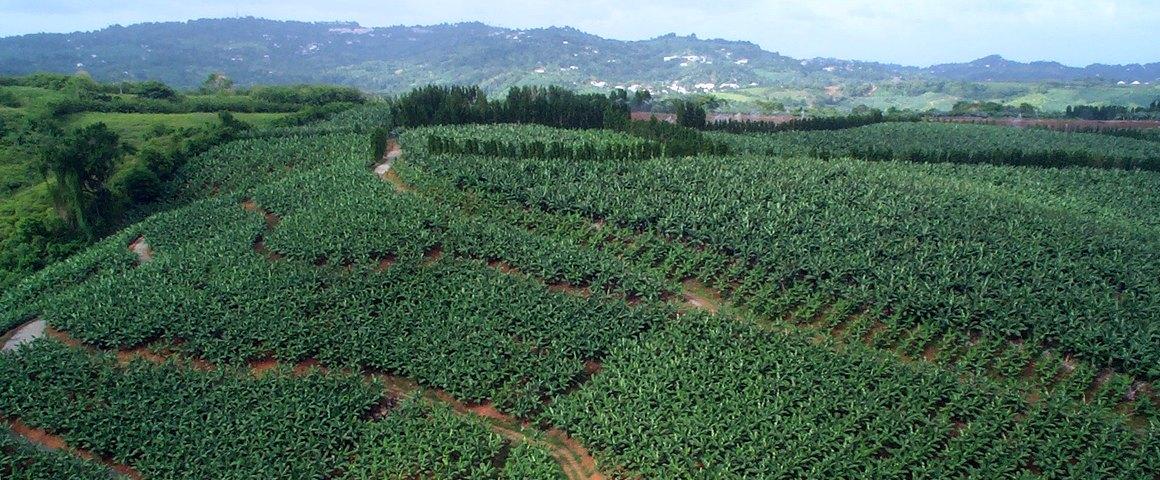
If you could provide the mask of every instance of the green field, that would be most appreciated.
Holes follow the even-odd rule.
[[[688,138],[730,148],[722,155],[673,155],[666,137],[642,130],[565,130],[542,125],[443,125],[403,129],[394,152],[376,155],[394,124],[391,105],[368,105],[315,124],[258,131],[211,148],[185,164],[169,183],[176,206],[131,225],[0,293],[0,326],[6,331],[37,318],[52,328],[47,336],[0,358],[0,416],[44,431],[100,460],[42,452],[20,443],[0,443],[0,475],[35,466],[31,479],[103,475],[110,467],[145,478],[571,478],[1153,478],[1160,469],[1160,350],[1154,341],[1160,334],[1160,173],[1110,164],[1061,166],[1034,159],[1065,150],[1071,157],[1153,161],[1143,141],[1093,135],[931,124],[883,124],[849,130],[758,135],[712,133]],[[901,157],[909,145],[950,145],[995,165]],[[129,132],[150,130],[145,119],[102,116]],[[883,146],[890,158],[863,155],[850,141]],[[997,152],[1011,152],[1026,165],[1004,165]]]
[[[339,87],[269,87],[255,91],[203,92],[177,92],[163,85],[146,83],[100,84],[83,75],[38,74],[27,77],[0,77],[0,201],[0,289],[4,289],[30,273],[74,253],[81,248],[157,207],[150,205],[163,197],[161,181],[168,181],[177,168],[189,158],[243,130],[261,131],[323,118],[365,100],[359,92]],[[81,197],[101,199],[100,217],[96,231],[81,232],[62,212],[72,211],[53,202],[60,199],[53,171],[45,166],[45,153],[65,146],[70,133],[104,124],[121,146],[115,158],[99,177],[85,182],[101,184]],[[97,151],[91,147],[80,151]]]
[[[186,128],[200,128],[207,127],[218,122],[218,114],[203,112],[169,114],[88,112],[69,116],[65,123],[70,127],[81,127],[97,123],[103,123],[121,135],[122,140],[134,145],[141,145],[147,140],[156,136],[158,131],[174,130]],[[268,127],[274,121],[286,115],[278,113],[234,113],[233,116],[239,120],[251,124],[256,127]]]

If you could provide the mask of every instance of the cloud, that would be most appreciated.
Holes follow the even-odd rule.
[[[475,21],[501,26],[521,28],[567,25],[602,36],[630,40],[650,38],[670,32],[751,41],[767,49],[798,57],[822,56],[920,65],[968,60],[995,53],[1017,60],[1055,60],[1074,65],[1094,63],[1139,63],[1160,61],[1160,34],[1154,26],[1160,23],[1160,11],[1151,0],[812,0],[722,0],[714,2],[687,0],[591,0],[583,2],[546,0],[439,1],[437,7],[430,0],[356,1],[255,0],[247,2],[212,0],[199,2],[82,0],[0,0],[0,34],[8,35],[48,31],[56,32],[99,29],[105,25],[243,15],[289,20],[354,20],[368,26]]]

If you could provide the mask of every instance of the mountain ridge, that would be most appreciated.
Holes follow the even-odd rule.
[[[743,40],[708,39],[672,33],[644,40],[611,40],[570,27],[513,29],[472,22],[418,26],[365,27],[355,22],[314,22],[280,21],[246,17],[118,25],[88,32],[31,34],[0,38],[0,75],[19,75],[42,71],[69,73],[82,70],[101,81],[158,80],[183,88],[197,87],[210,73],[223,72],[241,85],[329,82],[356,86],[369,91],[395,93],[429,83],[472,83],[496,93],[514,85],[555,83],[581,90],[598,90],[619,87],[646,88],[658,94],[707,92],[728,94],[739,89],[765,96],[766,90],[811,92],[810,104],[877,91],[879,86],[911,82],[921,84],[910,93],[921,92],[924,84],[943,82],[1085,82],[1103,85],[1138,82],[1142,85],[1160,84],[1160,63],[1072,67],[1049,61],[1022,63],[994,55],[971,61],[919,67],[876,62],[827,58],[796,59]]]

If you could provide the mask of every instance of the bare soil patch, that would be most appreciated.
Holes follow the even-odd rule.
[[[683,289],[682,296],[685,305],[694,309],[706,311],[714,314],[718,313],[723,302],[720,292],[718,292],[705,286],[695,279],[688,279],[682,282]]]
[[[393,265],[397,260],[395,255],[388,254],[379,258],[378,263],[376,270],[380,272],[385,271]]]
[[[489,428],[507,438],[517,441],[531,443],[548,449],[567,474],[569,479],[597,480],[605,478],[596,470],[596,461],[584,447],[561,431],[554,429],[546,431],[548,440],[533,438],[522,432],[517,428],[531,428],[530,424],[499,412],[491,402],[470,405],[460,401],[440,389],[428,389],[429,395],[436,400],[449,405],[457,412],[474,415],[488,420]],[[382,383],[389,394],[368,413],[371,421],[387,416],[397,403],[399,396],[411,394],[420,388],[414,381],[382,373],[372,373],[362,372],[362,376],[369,381],[373,380]],[[140,347],[116,352],[119,363],[125,363],[139,358],[156,363],[164,363],[177,355],[170,353],[158,353]],[[18,432],[35,442],[50,448],[66,449],[62,439],[32,428],[27,428]],[[297,363],[290,369],[294,376],[303,376],[315,372],[328,373],[329,369],[321,365],[318,360],[311,358]],[[270,357],[249,361],[249,373],[257,378],[279,367],[280,363]],[[46,334],[70,346],[96,352],[100,352],[96,348],[85,345],[63,332],[47,327]],[[100,460],[118,472],[135,479],[141,478],[140,474],[130,467],[114,464],[90,455],[86,457]],[[181,357],[196,369],[213,370],[215,366],[201,359],[188,359]],[[601,369],[600,363],[593,360],[585,363],[585,370],[590,376]],[[84,457],[84,452],[68,449]]]
[[[143,264],[153,260],[154,256],[152,248],[143,236],[139,236],[128,246],[129,250],[135,253],[138,258],[138,264]]]
[[[874,337],[875,337],[885,331],[887,327],[884,323],[880,322],[875,322],[868,332],[863,336],[861,340],[865,343],[869,343],[873,341]]]
[[[937,360],[939,352],[938,345],[939,341],[932,341],[923,349],[922,357],[925,361],[934,363]]]
[[[592,294],[590,287],[583,287],[570,284],[566,282],[556,282],[548,285],[548,290],[552,292],[560,293],[583,298],[590,298]]]
[[[1090,403],[1102,387],[1110,380],[1114,373],[1110,368],[1106,368],[1100,372],[1085,391],[1083,397],[1085,402]]]
[[[264,359],[253,360],[249,362],[250,373],[256,377],[262,377],[268,372],[275,369],[279,366],[279,362],[272,358],[262,358]]]
[[[425,252],[424,256],[423,265],[429,265],[434,263],[441,259],[444,255],[443,247],[440,245],[436,245],[426,252]]]

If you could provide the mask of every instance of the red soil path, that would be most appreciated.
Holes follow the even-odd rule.
[[[33,427],[18,419],[6,419],[0,416],[0,421],[6,425],[15,433],[31,443],[49,450],[66,452],[77,457],[102,464],[120,475],[133,479],[138,480],[143,478],[140,472],[130,466],[117,463],[109,459],[101,457],[89,451],[70,447],[64,439],[45,430]]]

